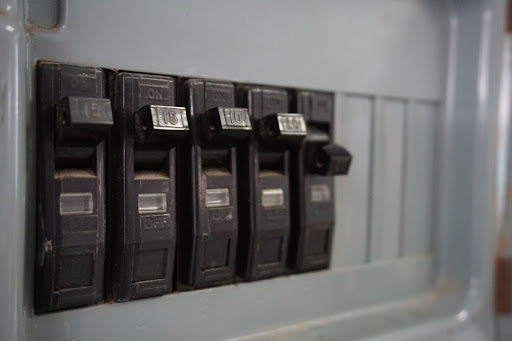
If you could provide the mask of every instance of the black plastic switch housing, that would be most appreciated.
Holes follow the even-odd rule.
[[[306,91],[298,91],[297,96],[297,111],[304,114],[308,127],[308,134],[302,148],[292,154],[292,202],[293,208],[291,238],[291,245],[289,251],[289,264],[291,268],[298,272],[308,271],[328,268],[330,261],[331,248],[334,224],[334,182],[333,175],[344,175],[348,174],[352,156],[346,149],[331,142],[332,138],[334,122],[334,95],[329,93]]]
[[[308,132],[302,114],[289,113],[289,96],[286,90],[246,86],[238,88],[238,103],[243,106],[247,105],[255,128],[249,143],[240,148],[238,156],[239,172],[239,197],[244,199],[240,201],[238,263],[237,274],[245,280],[253,280],[278,276],[285,272],[290,228],[290,180],[289,165],[290,151],[299,147]]]
[[[235,108],[235,89],[234,84],[190,79],[184,83],[185,99],[191,131],[189,144],[180,149],[179,164],[189,176],[180,183],[179,193],[184,196],[180,203],[183,214],[178,231],[178,285],[181,290],[219,285],[232,282],[235,274],[235,262],[238,233],[238,209],[236,149],[248,136],[252,128],[246,108]]]
[[[36,282],[35,287],[35,312],[40,313],[61,309],[94,304],[104,299],[105,223],[105,176],[106,138],[113,123],[110,101],[106,97],[106,85],[104,71],[98,68],[74,66],[40,61],[37,68],[38,153],[37,236]]]
[[[172,77],[122,72],[111,73],[109,79],[111,96],[114,109],[114,126],[110,140],[108,208],[109,212],[109,227],[107,235],[107,257],[108,261],[107,276],[108,289],[106,298],[121,301],[165,294],[173,291],[173,274],[175,257],[177,213],[176,204],[176,145],[188,134],[188,123],[185,108],[175,106],[175,81]]]
[[[96,304],[105,300],[123,301],[232,283],[274,277],[289,273],[323,269],[329,267],[334,224],[334,176],[348,174],[352,158],[349,151],[333,142],[334,112],[334,97],[332,93],[290,89],[119,71],[39,61],[37,70],[38,165],[35,312],[40,313]]]

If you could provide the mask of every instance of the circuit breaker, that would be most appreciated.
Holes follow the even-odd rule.
[[[343,147],[332,143],[334,120],[334,97],[328,93],[305,91],[298,91],[296,98],[297,111],[304,114],[307,124],[308,134],[304,144],[292,156],[292,179],[298,185],[293,187],[292,193],[294,214],[292,214],[292,244],[288,259],[291,268],[300,272],[325,268],[329,266],[334,223],[334,175],[347,175],[353,156]]]
[[[107,299],[125,300],[165,294],[173,291],[173,281],[176,240],[177,213],[176,192],[177,163],[176,158],[177,145],[187,136],[189,128],[185,108],[175,106],[176,98],[176,86],[173,77],[124,72],[116,73],[111,71],[109,81],[114,113],[114,126],[110,140],[108,196],[109,221],[107,235],[108,243],[107,256]]]
[[[102,69],[91,67],[81,67],[51,63],[39,63],[38,68],[38,124],[39,128],[38,159],[37,249],[35,297],[35,312],[43,312],[98,303],[104,299],[104,280],[106,205],[106,181],[105,176],[107,148],[105,139],[108,135],[113,122],[110,100],[106,98],[106,75]]]
[[[245,281],[260,280],[292,273],[328,268],[334,219],[333,175],[348,173],[352,155],[347,150],[332,143],[333,109],[333,94],[274,87],[140,73],[44,62],[38,66],[39,154],[39,237],[37,242],[36,311],[41,312],[114,301],[124,301]]]
[[[236,148],[245,140],[252,128],[246,108],[235,108],[235,84],[192,79],[185,82],[185,100],[192,128],[190,142],[181,152],[180,161],[185,168],[186,180],[180,182],[180,192],[184,196],[182,211],[189,213],[183,216],[182,225],[179,229],[178,284],[195,288],[224,284],[233,282],[235,273],[236,251],[238,239],[238,196]]]
[[[241,104],[248,107],[255,129],[250,142],[239,150],[239,189],[240,197],[247,199],[240,202],[240,240],[238,254],[239,276],[245,279],[252,280],[281,275],[285,272],[290,230],[291,215],[297,213],[291,211],[291,203],[290,188],[299,184],[290,182],[290,150],[299,148],[307,132],[305,121],[301,114],[290,113],[290,99],[287,91],[282,89],[242,86],[239,90],[239,100]]]

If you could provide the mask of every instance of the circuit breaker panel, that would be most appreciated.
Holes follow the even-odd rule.
[[[260,280],[287,274],[328,268],[334,222],[333,175],[347,175],[352,156],[346,149],[333,143],[334,107],[333,94],[323,92],[148,74],[45,62],[38,63],[38,124],[39,128],[38,225],[35,309],[39,313],[112,301],[124,301],[244,281]]]

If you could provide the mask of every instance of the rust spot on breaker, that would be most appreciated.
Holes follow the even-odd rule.
[[[498,256],[495,260],[495,279],[494,302],[495,310],[496,314],[504,315],[512,313],[512,259]]]

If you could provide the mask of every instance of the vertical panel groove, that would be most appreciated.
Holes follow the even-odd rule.
[[[336,203],[338,208],[336,212],[337,224],[333,254],[333,266],[345,266],[366,264],[368,255],[367,249],[368,245],[369,215],[370,193],[369,189],[371,166],[371,154],[372,142],[371,124],[374,108],[374,97],[366,95],[339,94],[337,98],[337,111],[339,115],[340,122],[336,131],[336,141],[344,146],[353,153],[354,158],[349,175],[337,178],[336,183],[337,192]]]
[[[406,106],[406,100],[402,98],[383,98],[379,103],[379,107],[375,116],[374,145],[372,171],[372,214],[370,260],[374,261],[387,260],[398,258],[402,198],[403,166],[403,128]]]
[[[367,228],[366,252],[366,256],[365,263],[369,263],[371,260],[371,243],[372,239],[373,207],[372,201],[373,195],[373,179],[374,157],[375,132],[376,116],[381,108],[382,99],[378,96],[373,97],[370,127],[370,146],[369,165],[369,169],[367,173],[368,179],[368,191],[367,218],[368,216],[366,230]]]
[[[433,218],[433,196],[436,153],[436,126],[438,105],[434,102],[414,101],[407,120],[407,133],[409,137],[405,152],[406,162],[404,204],[403,256],[412,256],[429,252],[432,240]]]
[[[437,236],[437,232],[439,224],[439,209],[438,205],[434,201],[434,199],[439,197],[440,187],[440,181],[436,181],[440,178],[441,172],[440,168],[441,158],[441,135],[442,129],[441,110],[441,106],[438,102],[435,113],[434,130],[435,130],[434,137],[435,142],[434,147],[434,155],[433,170],[431,178],[433,184],[432,193],[432,207],[431,212],[432,216],[430,236],[430,241],[428,245],[428,252],[434,252],[434,247]]]
[[[402,159],[402,175],[403,179],[407,179],[408,173],[408,169],[407,165],[408,161],[408,148],[410,136],[409,125],[410,117],[413,111],[413,102],[410,97],[407,101],[405,113],[404,118],[402,124],[403,128],[403,136],[401,152],[403,156]],[[398,257],[404,257],[405,230],[405,221],[406,199],[407,181],[401,181],[400,215],[399,238],[399,242]]]

